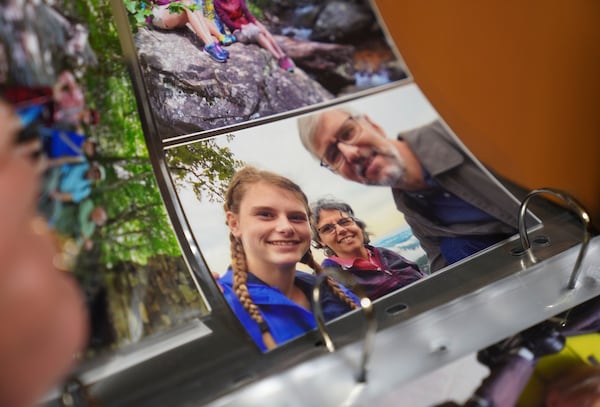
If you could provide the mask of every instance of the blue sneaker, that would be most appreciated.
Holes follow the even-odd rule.
[[[227,61],[228,57],[228,52],[227,54],[223,52],[224,50],[215,42],[211,43],[211,44],[204,46],[204,51],[214,60],[218,62],[223,63]]]
[[[237,39],[234,35],[228,34],[224,34],[226,35],[222,35],[220,39],[220,43],[224,46],[228,46],[236,42],[238,40]]]
[[[215,46],[220,53],[225,56],[226,60],[230,56],[229,51],[223,48],[217,43],[215,43]]]

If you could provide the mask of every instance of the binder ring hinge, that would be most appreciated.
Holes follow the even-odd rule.
[[[526,216],[527,206],[530,200],[535,196],[541,194],[549,194],[554,195],[562,199],[577,215],[583,223],[583,235],[580,249],[567,285],[568,289],[574,289],[581,270],[581,264],[585,255],[590,238],[591,221],[588,212],[570,195],[563,191],[551,188],[541,188],[529,192],[520,205],[518,224],[519,234],[523,252],[528,252],[531,256],[531,247],[526,227]]]
[[[356,377],[357,382],[366,382],[366,375],[368,362],[372,353],[377,325],[373,306],[371,300],[364,295],[360,300],[361,309],[365,315],[367,322],[363,344],[363,348],[358,373]],[[320,299],[321,284],[329,278],[326,274],[320,274],[317,277],[312,293],[312,307],[319,331],[323,339],[323,341],[328,352],[335,352],[335,346],[326,328],[323,312]]]

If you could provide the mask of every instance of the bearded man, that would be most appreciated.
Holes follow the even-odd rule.
[[[298,121],[299,134],[304,147],[326,168],[346,179],[367,185],[390,186],[397,207],[402,213],[428,257],[431,273],[512,236],[518,231],[519,202],[479,166],[458,143],[439,120],[401,134],[396,138],[388,138],[383,129],[366,115],[358,114],[352,110],[336,108],[301,117]]]

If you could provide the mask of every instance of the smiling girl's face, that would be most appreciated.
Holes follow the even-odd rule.
[[[239,214],[230,211],[226,212],[227,222],[233,235],[242,242],[246,256],[249,271],[259,275],[274,269],[295,269],[296,264],[308,250],[311,237],[306,206],[293,192],[263,181],[259,181],[248,186],[240,203]]]

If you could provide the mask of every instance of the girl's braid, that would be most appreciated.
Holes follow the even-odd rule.
[[[359,308],[357,304],[349,297],[331,277],[327,276],[326,281],[328,285],[336,296],[349,306],[351,309],[355,309]],[[323,274],[323,269],[315,260],[312,254],[311,250],[308,250],[301,260],[302,263],[305,264],[314,270],[317,275]]]
[[[247,287],[247,271],[245,254],[240,241],[238,240],[230,233],[230,239],[231,255],[233,274],[233,288],[236,295],[252,319],[258,324],[262,334],[263,342],[267,349],[272,349],[276,347],[275,342],[263,317],[258,307],[253,301]]]

